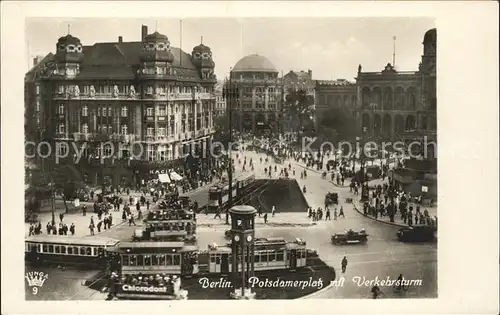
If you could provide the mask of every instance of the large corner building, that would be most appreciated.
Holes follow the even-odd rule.
[[[281,113],[283,98],[283,81],[275,67],[267,58],[256,54],[245,56],[235,64],[230,73],[231,84],[237,88],[239,93],[239,100],[231,102],[233,125],[236,130],[250,132],[258,132],[262,130],[278,130],[281,117]]]
[[[208,148],[212,137],[215,103],[214,88],[216,81],[211,49],[203,43],[193,48],[190,54],[170,45],[168,37],[157,32],[148,35],[147,25],[141,28],[141,41],[125,42],[120,35],[116,42],[96,43],[87,47],[76,37],[69,34],[57,40],[55,54],[50,55],[36,68],[36,86],[32,74],[28,81],[39,94],[27,107],[33,106],[38,99],[40,123],[37,127],[44,140],[73,143],[78,149],[83,148],[84,156],[77,168],[88,183],[98,183],[100,175],[112,185],[137,183],[147,178],[153,168],[168,168],[175,161],[181,163],[186,154],[195,148]],[[103,170],[97,157],[108,156],[113,151],[114,155]],[[74,154],[70,151],[60,163],[74,164]],[[113,149],[108,145],[102,148],[101,142],[112,143]],[[58,150],[67,149],[63,145]],[[67,152],[58,152],[63,156]]]

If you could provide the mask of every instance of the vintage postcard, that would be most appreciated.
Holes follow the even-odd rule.
[[[91,4],[75,3],[73,10],[60,12],[74,3],[34,4],[22,3],[5,6],[16,17],[19,52],[2,53],[2,67],[16,54],[15,77],[2,72],[2,96],[15,84],[24,98],[24,132],[11,104],[2,98],[2,116],[17,123],[2,124],[2,135],[24,144],[22,151],[1,154],[18,154],[19,168],[4,163],[3,194],[15,207],[3,204],[2,227],[18,231],[2,235],[3,254],[16,256],[20,277],[2,269],[2,282],[15,283],[23,307],[10,304],[5,313],[39,313],[44,306],[52,313],[97,312],[135,313],[150,305],[183,308],[222,300],[237,311],[237,303],[249,303],[250,310],[260,312],[257,302],[276,301],[275,307],[300,312],[286,300],[296,300],[308,310],[365,303],[364,310],[394,312],[434,313],[468,311],[494,313],[499,271],[481,279],[474,275],[499,264],[476,256],[492,250],[477,251],[473,246],[498,245],[498,227],[490,224],[499,213],[482,213],[483,206],[471,206],[461,214],[455,206],[463,197],[449,193],[454,181],[462,181],[467,191],[487,184],[464,176],[458,155],[470,148],[453,137],[457,127],[454,108],[465,106],[483,112],[492,107],[485,103],[468,104],[456,96],[464,92],[444,82],[455,79],[450,64],[450,23],[427,7],[416,5],[417,15],[407,5],[390,4],[394,14],[353,13],[345,2],[345,15],[326,10],[328,3],[192,3],[190,13],[182,3],[121,3],[121,11],[103,10],[110,2]],[[450,217],[479,216],[496,240],[482,239],[466,248],[451,241],[463,228],[450,229]],[[458,308],[444,288],[470,290],[469,281],[483,293],[484,302]],[[473,20],[491,26],[467,25],[494,42],[483,30],[496,24],[484,4],[466,6],[479,9]],[[476,255],[472,264],[456,275],[445,270],[463,259],[452,255],[453,248],[462,255]],[[325,7],[319,16],[304,14],[297,5]],[[2,48],[11,45],[12,38],[2,31]],[[60,310],[52,301],[65,301],[70,310]],[[478,160],[478,152],[466,153],[464,161]],[[281,14],[262,14],[261,4]],[[52,6],[59,16],[41,14]],[[495,128],[495,122],[482,122],[481,128]],[[23,215],[3,218],[7,210]],[[465,282],[467,268],[475,269]],[[78,6],[89,14],[80,16]],[[168,15],[155,14],[168,8]]]

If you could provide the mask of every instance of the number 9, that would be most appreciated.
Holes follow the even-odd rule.
[[[37,295],[38,293],[38,287],[33,287],[32,290],[33,295]]]

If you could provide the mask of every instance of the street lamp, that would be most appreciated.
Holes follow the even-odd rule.
[[[362,136],[362,145],[360,155],[360,169],[361,197],[361,201],[363,202],[367,200],[368,200],[368,192],[366,191],[365,182],[365,151],[364,153],[365,147],[365,134],[367,130],[367,127],[363,127]]]
[[[226,83],[224,89],[224,93],[223,97],[226,99],[228,120],[228,147],[227,145],[229,163],[228,168],[229,193],[228,198],[228,209],[231,209],[233,204],[232,186],[233,178],[232,150],[233,133],[232,122],[232,112],[233,102],[238,98],[239,94],[238,88],[233,84],[231,75],[230,73],[229,79]],[[225,223],[229,225],[229,213],[230,212],[226,211],[225,216]]]

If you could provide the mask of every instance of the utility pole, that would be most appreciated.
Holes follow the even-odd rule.
[[[225,214],[226,224],[229,224],[229,212],[228,210],[232,208],[233,204],[233,196],[232,192],[233,188],[232,186],[233,178],[232,150],[233,133],[232,122],[232,111],[233,103],[237,96],[238,90],[234,87],[232,81],[231,72],[230,70],[229,80],[226,84],[226,92],[225,94],[226,98],[228,121],[228,147],[227,145],[229,163],[228,164],[228,179],[229,183],[228,200],[228,208]]]

